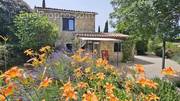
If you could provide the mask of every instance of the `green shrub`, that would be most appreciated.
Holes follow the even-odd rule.
[[[145,55],[147,51],[148,47],[147,46],[148,43],[147,40],[140,40],[142,41],[137,41],[136,44],[137,55]]]
[[[122,48],[123,46],[122,51],[123,55],[122,60],[122,62],[133,61],[134,57],[134,51],[135,47],[134,40],[130,39],[127,40],[123,42],[123,44]]]
[[[15,28],[16,30],[15,34],[18,38],[19,39],[19,43],[22,49],[33,48],[33,49],[37,49],[41,47],[42,46],[51,45],[49,46],[54,46],[55,42],[57,38],[58,33],[58,29],[55,24],[51,23],[48,19],[47,17],[43,16],[39,16],[38,14],[34,13],[22,13],[18,15],[17,15],[14,20]]]
[[[153,92],[155,93],[161,98],[160,101],[179,101],[180,99],[180,95],[178,91],[177,93],[176,86],[174,84],[165,80],[162,80],[158,78],[157,78],[153,80],[159,84],[158,88]]]

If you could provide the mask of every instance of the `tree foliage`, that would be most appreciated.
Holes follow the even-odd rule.
[[[166,39],[171,40],[175,38],[180,30],[180,26],[179,28],[178,23],[180,16],[180,8],[179,10],[180,5],[180,1],[178,0],[112,0],[112,2],[111,3],[114,9],[114,12],[111,13],[111,17],[112,19],[116,19],[116,27],[118,31],[123,32],[127,32],[132,35],[137,39],[143,39],[158,35],[161,39],[164,34],[166,37]]]
[[[29,6],[22,0],[0,0],[0,34],[4,36],[5,35],[9,35],[13,34],[13,20],[14,16],[20,13],[20,11],[30,12],[31,10]]]
[[[55,42],[57,37],[58,30],[55,24],[51,23],[48,19],[47,17],[43,16],[39,16],[38,14],[34,13],[21,13],[15,17],[14,23],[15,25],[16,31],[15,35],[18,37],[20,45],[23,48],[33,48],[37,49],[39,47],[47,45],[54,45]]]

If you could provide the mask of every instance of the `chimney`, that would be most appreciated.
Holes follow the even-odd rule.
[[[46,8],[46,4],[45,0],[43,0],[42,3],[42,8]]]

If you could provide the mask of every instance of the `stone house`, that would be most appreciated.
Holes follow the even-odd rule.
[[[60,9],[54,8],[50,8],[46,7],[45,2],[45,0],[43,0],[42,7],[35,7],[35,12],[42,16],[46,16],[50,19],[49,20],[57,24],[59,29],[59,40],[56,44],[60,43],[60,44],[64,43],[67,48],[67,49],[72,50],[75,44],[79,48],[83,48],[89,51],[97,50],[98,56],[112,61],[116,61],[120,60],[122,56],[122,51],[121,53],[122,47],[121,42],[126,39],[129,38],[127,37],[129,36],[118,33],[99,33],[95,32],[95,17],[97,14],[96,12],[82,11],[72,10]],[[79,42],[79,45],[76,44],[76,40],[78,44]]]

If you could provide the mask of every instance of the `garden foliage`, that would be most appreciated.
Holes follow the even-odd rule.
[[[58,29],[55,24],[51,23],[48,19],[47,17],[43,16],[39,16],[38,14],[34,13],[22,13],[18,15],[17,15],[14,20],[15,28],[15,35],[18,37],[20,46],[24,49],[30,47],[34,48],[32,49],[37,49],[42,46],[49,45],[53,46],[57,38],[58,30]]]
[[[61,59],[55,60],[51,62],[49,60],[52,50],[50,46],[46,46],[37,51],[30,49],[27,50],[23,53],[32,58],[28,61],[28,66],[22,69],[16,66],[1,74],[0,78],[0,82],[1,86],[0,91],[1,92],[0,99],[1,101],[8,100],[20,100],[43,101],[70,101],[68,100],[77,101],[138,101],[178,101],[180,96],[177,92],[173,84],[162,79],[151,80],[145,77],[144,72],[145,72],[143,66],[139,64],[135,65],[133,69],[131,69],[126,73],[122,70],[116,68],[108,63],[108,61],[100,58],[98,59],[92,58],[93,53],[88,53],[81,49],[80,49],[71,57],[71,61],[65,61]],[[175,75],[175,71],[170,67],[163,69],[162,74],[165,75]]]

